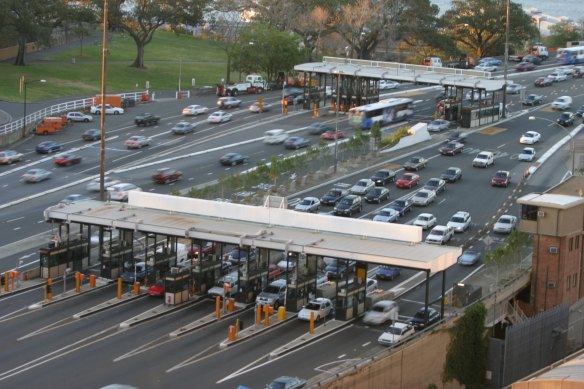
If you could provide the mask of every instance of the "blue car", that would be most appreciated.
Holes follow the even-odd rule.
[[[151,278],[155,275],[155,270],[152,266],[148,266],[143,262],[139,262],[134,265],[128,266],[128,270],[122,273],[121,278],[124,283],[132,283],[137,282],[144,283],[146,278]]]
[[[393,280],[401,275],[401,270],[398,268],[387,265],[382,265],[378,267],[376,274],[376,278],[379,280]]]
[[[575,112],[576,116],[581,117],[583,117],[584,113],[584,105],[583,105]]]
[[[61,151],[64,147],[62,145],[54,141],[45,141],[43,142],[42,142],[36,146],[36,152],[40,154],[49,154],[49,153]]]

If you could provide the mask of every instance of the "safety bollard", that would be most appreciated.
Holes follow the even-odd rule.
[[[233,341],[236,340],[235,330],[235,326],[234,325],[230,325],[228,329],[228,339],[229,341]]]
[[[80,293],[80,291],[81,277],[79,272],[76,272],[75,275],[75,287],[76,293]]]
[[[264,307],[265,317],[264,321],[264,325],[267,327],[269,326],[269,306],[270,305],[266,304],[262,307]]]
[[[46,288],[46,300],[50,301],[50,299],[51,301],[53,296],[52,291],[52,279],[50,278],[47,279]]]
[[[235,330],[235,336],[237,339],[238,335],[239,329],[240,328],[240,324],[239,319],[236,319]]]
[[[215,309],[216,313],[216,318],[219,319],[220,319],[221,311],[221,305],[220,296],[216,296],[216,305]]]
[[[309,330],[310,334],[314,334],[314,323],[315,319],[314,316],[314,312],[310,312],[310,319]]]
[[[135,282],[134,285],[134,294],[135,296],[139,295],[140,289],[140,282]]]
[[[122,286],[123,288],[122,279],[120,278],[118,278],[118,285],[117,294],[117,298],[120,299],[122,298]]]
[[[285,316],[286,311],[285,307],[281,306],[278,309],[278,320],[280,321],[284,320],[286,315]]]
[[[4,281],[4,288],[5,292],[8,292],[9,290],[9,273],[7,270],[4,275],[5,280]]]
[[[89,282],[90,288],[95,288],[96,286],[96,276],[92,274],[91,276],[90,274]]]
[[[255,319],[256,325],[260,325],[261,323],[261,317],[262,309],[262,305],[256,305],[256,321]]]
[[[229,298],[228,309],[231,313],[232,312],[235,310],[235,298]]]

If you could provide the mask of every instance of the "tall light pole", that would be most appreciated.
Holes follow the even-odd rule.
[[[340,80],[341,72],[337,70],[337,100],[335,114],[335,123],[334,156],[334,173],[336,176],[338,165],[338,120],[340,104],[340,97],[341,89]]]
[[[508,72],[509,42],[510,18],[510,0],[506,0],[506,19],[505,42],[504,65],[504,83],[503,87],[504,91],[503,96],[503,110],[502,117],[505,118],[507,117],[506,113],[507,109],[506,105],[506,99],[507,77]]]
[[[570,170],[571,175],[574,175],[575,169],[575,139],[571,132],[566,129],[565,127],[554,121],[546,118],[533,116],[529,116],[529,120],[541,120],[546,121],[553,124],[557,126],[567,133],[570,138],[571,144],[571,157],[572,161],[571,166],[571,172]]]
[[[102,47],[102,59],[101,102],[103,107],[105,105],[106,97],[106,69],[107,47],[107,28],[108,24],[107,17],[108,19],[107,0],[104,0],[103,24]],[[100,145],[100,201],[105,201],[105,188],[104,184],[105,176],[105,139],[106,135],[105,122],[105,109],[101,109],[100,114],[100,132],[101,136]]]
[[[46,80],[42,79],[33,80],[27,81],[22,75],[21,82],[23,90],[23,100],[24,104],[23,105],[24,109],[23,114],[22,137],[26,137],[26,125],[27,103],[27,85],[35,82],[46,83]]]

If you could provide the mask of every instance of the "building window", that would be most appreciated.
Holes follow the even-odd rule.
[[[579,245],[580,237],[579,235],[577,236],[576,237],[575,244],[575,248],[578,249],[579,249]]]
[[[573,248],[574,238],[570,238],[569,241],[569,252],[573,251]]]
[[[538,221],[537,220],[538,207],[536,206],[523,204],[521,210],[521,218],[524,220]]]
[[[577,274],[575,274],[577,273],[573,274],[572,279],[572,287],[576,287],[577,278]]]
[[[567,276],[566,285],[566,290],[569,290],[571,285],[571,276],[569,275]]]

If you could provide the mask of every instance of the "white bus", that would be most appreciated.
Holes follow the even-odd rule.
[[[566,48],[558,49],[558,54],[557,58],[558,62],[563,65],[572,64],[579,64],[584,63],[584,46],[575,46]]]
[[[413,100],[408,98],[390,98],[371,104],[352,108],[349,112],[349,121],[364,130],[372,128],[373,124],[378,122],[382,126],[393,122],[397,122],[411,119],[414,113]]]

